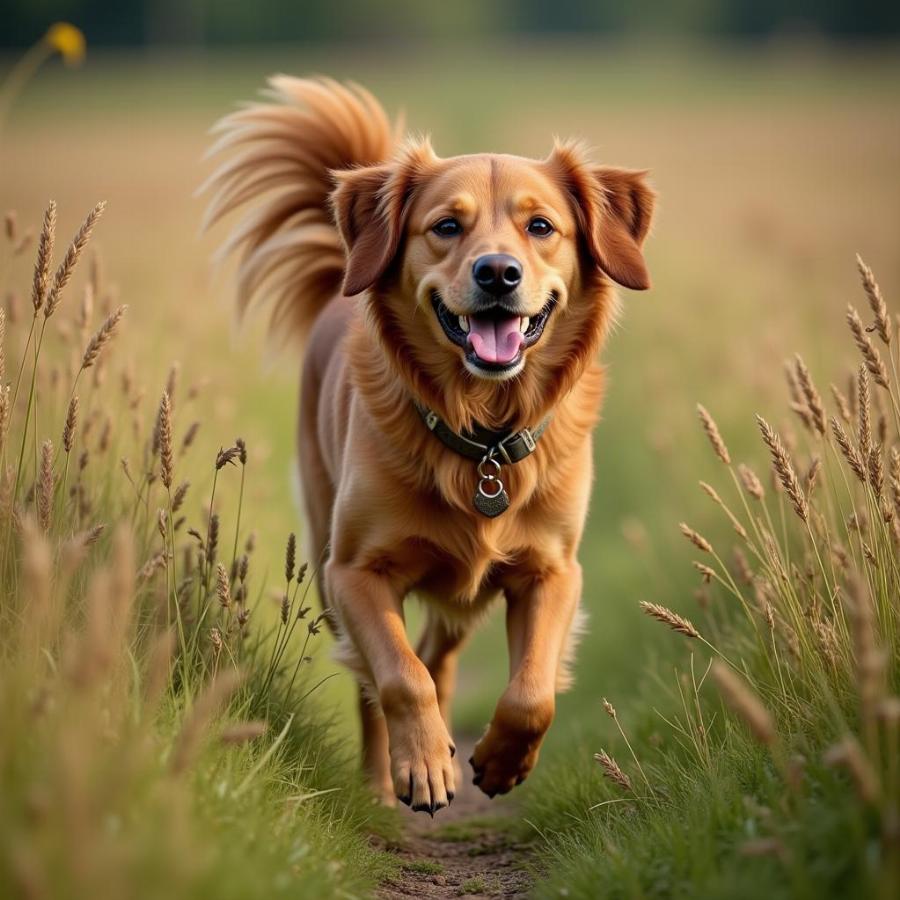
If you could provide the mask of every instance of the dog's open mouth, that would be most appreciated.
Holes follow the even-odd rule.
[[[437,292],[432,292],[432,303],[439,322],[448,339],[465,350],[467,362],[489,371],[501,371],[514,368],[521,360],[523,351],[534,344],[540,339],[547,321],[556,304],[556,295],[552,295],[540,312],[533,316],[520,316],[500,305],[468,315],[455,315],[443,302]]]

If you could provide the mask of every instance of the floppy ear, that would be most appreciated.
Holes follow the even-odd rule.
[[[392,202],[387,190],[394,174],[394,166],[388,164],[334,172],[338,185],[331,196],[336,222],[345,246],[347,262],[344,275],[343,292],[346,296],[356,295],[370,287],[386,272],[396,253],[399,243],[404,219],[402,202]]]
[[[557,145],[548,162],[563,179],[572,197],[575,210],[589,253],[599,268],[621,285],[637,290],[649,289],[650,278],[641,249],[651,224],[656,195],[647,182],[647,172],[603,166],[592,166],[584,162],[577,148],[570,145]]]
[[[337,185],[331,196],[336,223],[345,245],[347,261],[342,292],[347,296],[353,296],[371,287],[386,273],[398,251],[406,222],[416,181],[437,158],[427,138],[407,145],[394,162],[333,172]]]

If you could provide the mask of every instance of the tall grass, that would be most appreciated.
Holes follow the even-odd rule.
[[[75,297],[73,278],[104,208],[100,204],[88,215],[54,268],[57,211],[52,203],[43,220],[27,313],[13,298],[0,313],[0,849],[0,894],[26,897],[253,896],[332,896],[370,885],[385,865],[367,843],[366,832],[382,820],[362,785],[349,773],[345,750],[333,740],[316,702],[310,660],[322,622],[309,610],[305,564],[297,569],[292,535],[276,603],[256,570],[256,540],[242,508],[249,450],[242,438],[208,455],[197,436],[196,395],[175,366],[145,411],[145,391],[130,365],[115,369],[116,352],[127,351],[126,307],[116,305],[95,261]],[[5,217],[2,278],[26,248],[14,214]],[[222,499],[237,494],[231,510]]]
[[[624,755],[599,749],[596,775],[585,758],[575,773],[557,768],[531,798],[529,818],[545,836],[545,854],[558,862],[539,894],[550,897],[564,888],[570,896],[898,896],[900,892],[900,466],[900,399],[898,322],[891,318],[872,272],[859,260],[869,323],[852,304],[846,313],[851,337],[860,356],[843,389],[831,383],[828,403],[800,355],[787,364],[790,417],[778,429],[761,416],[755,418],[767,457],[754,467],[734,461],[710,412],[699,406],[700,421],[723,471],[722,485],[701,484],[702,492],[721,510],[723,530],[708,538],[683,523],[681,529],[697,556],[693,564],[700,577],[698,625],[666,606],[644,601],[643,611],[680,635],[691,655],[674,685],[656,684],[652,703],[661,711],[652,717],[635,711],[631,742],[615,708],[605,701]]]

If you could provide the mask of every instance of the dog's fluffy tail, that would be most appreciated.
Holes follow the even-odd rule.
[[[238,255],[237,302],[241,314],[259,297],[272,301],[270,330],[278,342],[304,338],[326,303],[339,292],[345,266],[345,252],[333,218],[329,198],[334,185],[331,171],[382,162],[391,155],[397,138],[382,107],[366,90],[354,84],[344,85],[329,79],[306,80],[281,75],[270,78],[266,102],[252,104],[220,120],[213,132],[219,136],[208,155],[228,155],[201,190],[212,193],[204,221],[204,229],[240,207],[247,209],[219,253],[219,258]]]

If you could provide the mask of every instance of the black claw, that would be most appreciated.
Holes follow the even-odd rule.
[[[471,756],[468,761],[474,770],[475,766],[474,756]]]
[[[515,782],[517,786],[522,784],[524,781],[526,777],[525,775],[521,775],[517,777],[516,782]]]
[[[492,799],[496,796],[497,792],[498,791],[487,791],[486,794],[490,799]]]
[[[451,744],[449,748],[451,758],[455,757],[457,750],[455,746]]]
[[[452,790],[447,792],[448,801],[448,805],[452,803],[455,798],[455,794]]]
[[[430,804],[419,803],[412,807],[414,812],[427,812],[433,816],[432,808]]]
[[[410,806],[412,800],[411,796],[399,796],[398,798],[400,802],[406,805],[406,806]]]
[[[473,779],[473,784],[479,785],[482,780],[484,776],[484,772],[477,772]]]

